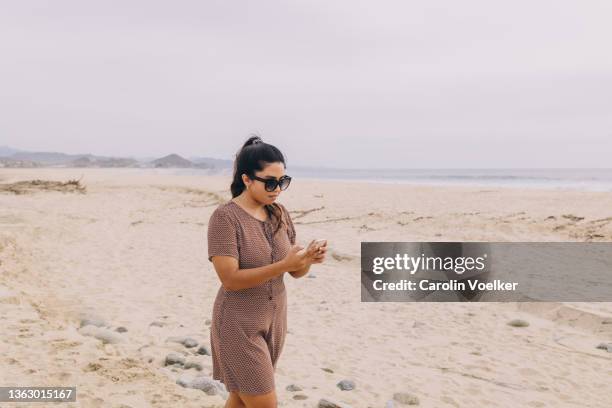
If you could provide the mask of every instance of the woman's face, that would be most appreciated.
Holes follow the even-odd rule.
[[[272,204],[277,199],[281,192],[280,186],[277,185],[275,190],[271,192],[266,191],[264,182],[257,180],[252,180],[245,175],[243,175],[243,180],[248,187],[247,191],[253,199],[263,204]],[[263,170],[255,172],[255,176],[262,178],[270,178],[279,179],[285,175],[285,165],[281,162],[275,162],[267,165]]]

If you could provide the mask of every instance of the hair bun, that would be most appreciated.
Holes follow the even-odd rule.
[[[244,144],[243,147],[263,143],[263,141],[260,136],[255,135],[250,137],[249,138]]]

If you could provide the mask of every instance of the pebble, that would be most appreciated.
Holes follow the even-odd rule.
[[[186,361],[184,365],[184,369],[187,369],[194,368],[199,371],[202,371],[203,369],[203,368],[202,364],[196,361]]]
[[[181,355],[175,353],[171,353],[166,356],[165,363],[165,365],[171,365],[175,364],[184,365],[185,361],[185,357]]]
[[[201,390],[208,395],[220,395],[224,397],[227,397],[227,392],[224,387],[223,384],[218,381],[208,377],[202,376],[197,376],[196,378],[190,379],[186,377],[181,377],[175,382],[183,387],[197,389]]]
[[[216,395],[220,394],[220,389],[215,380],[210,378],[201,376],[202,377],[197,377],[192,380],[189,385],[189,388],[199,389],[203,391],[208,395]]]
[[[293,384],[291,384],[286,387],[286,390],[291,392],[302,391],[302,388],[300,386]]]
[[[186,389],[192,380],[192,378],[188,377],[179,377],[176,381],[177,384],[183,387],[186,387]]]
[[[182,343],[185,347],[190,348],[192,348],[198,346],[198,344],[199,344],[197,340],[189,338],[188,338]]]
[[[527,321],[520,319],[514,319],[507,323],[509,325],[513,327],[525,327],[529,326],[529,323]]]
[[[107,325],[104,319],[96,317],[86,317],[80,320],[80,327],[84,327],[85,326],[90,325],[98,327],[102,327],[107,326]]]
[[[611,353],[612,353],[612,343],[601,343],[595,347],[598,349],[604,350]]]
[[[115,344],[124,341],[120,334],[116,332],[102,327],[98,327],[93,325],[87,325],[79,329],[79,333],[83,335],[93,337],[101,341],[105,344]]]
[[[341,390],[345,391],[349,390],[353,390],[355,388],[355,384],[354,381],[344,379],[346,380],[342,380],[336,384]]]
[[[205,346],[200,346],[196,352],[197,354],[202,355],[208,355],[210,356],[211,354],[207,347]]]
[[[197,346],[199,344],[198,341],[192,338],[186,337],[182,337],[172,336],[174,337],[170,337],[165,341],[179,343],[188,348],[192,348]]]
[[[393,400],[394,400],[400,403],[408,405],[419,405],[419,400],[417,396],[407,393],[402,392],[398,392],[393,394]]]
[[[323,398],[319,400],[317,407],[320,408],[352,408],[348,405],[343,403],[331,401]]]

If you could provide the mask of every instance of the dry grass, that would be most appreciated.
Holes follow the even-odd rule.
[[[7,184],[0,184],[0,193],[27,194],[31,194],[42,191],[57,191],[67,193],[79,193],[84,194],[86,191],[86,187],[80,183],[80,179],[78,180],[72,179],[65,182],[35,179],[36,180],[28,180]]]

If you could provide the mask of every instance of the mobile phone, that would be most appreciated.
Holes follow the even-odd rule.
[[[327,242],[327,240],[325,239],[317,239],[314,244],[317,248],[318,247],[326,246]]]

